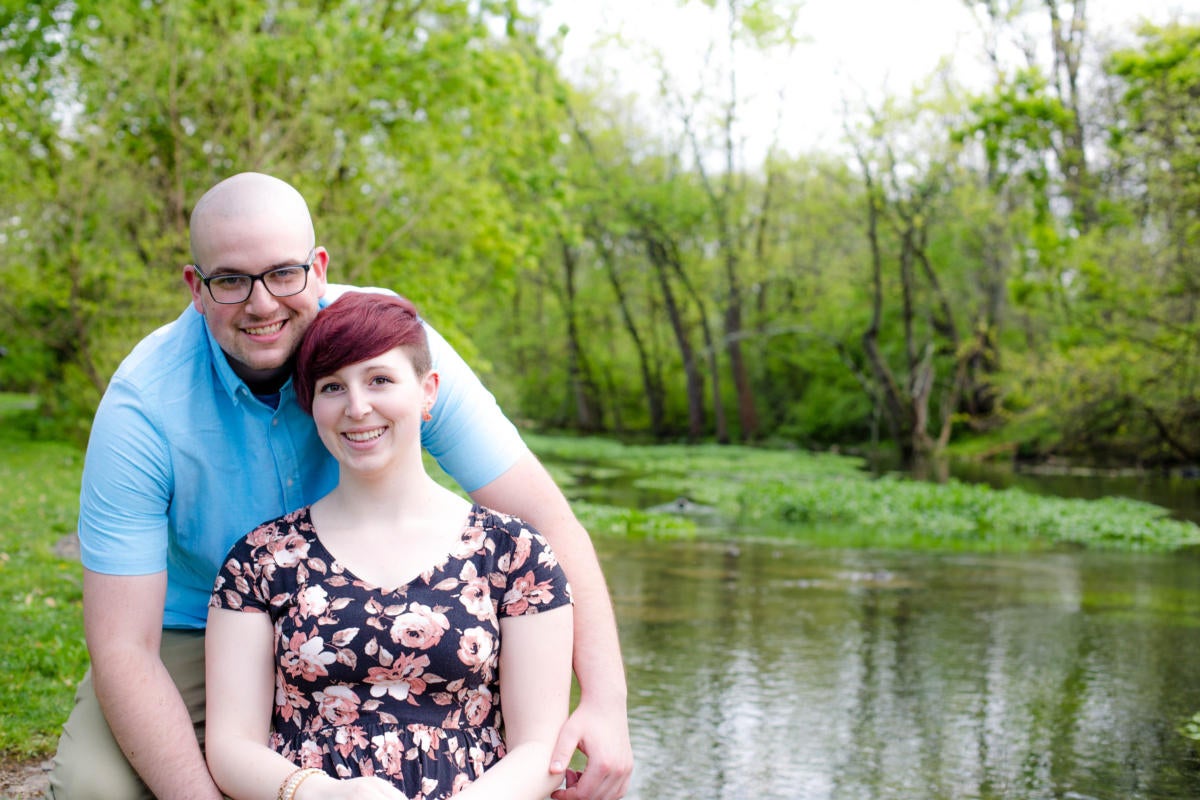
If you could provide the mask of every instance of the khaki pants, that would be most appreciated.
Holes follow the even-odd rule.
[[[153,800],[153,796],[124,757],[109,728],[95,695],[89,670],[77,689],[74,707],[64,727],[53,762],[48,797],[52,800]],[[198,741],[203,748],[205,707],[204,662],[204,631],[164,630],[161,647],[162,660],[188,707]]]

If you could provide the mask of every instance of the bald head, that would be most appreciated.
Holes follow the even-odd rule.
[[[190,245],[194,263],[209,264],[213,251],[235,243],[226,241],[232,235],[244,235],[247,229],[287,231],[292,235],[306,241],[311,249],[315,241],[314,229],[306,202],[297,190],[285,181],[262,173],[244,172],[225,179],[208,190],[195,205],[190,220]]]

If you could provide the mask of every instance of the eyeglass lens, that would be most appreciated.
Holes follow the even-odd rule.
[[[276,297],[285,297],[297,294],[306,288],[307,276],[307,264],[278,268],[257,276],[243,275],[225,275],[212,277],[207,281],[210,292],[217,302],[230,304],[243,302],[251,296],[254,280],[261,280],[269,292]]]

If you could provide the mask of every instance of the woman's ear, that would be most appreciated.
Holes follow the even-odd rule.
[[[432,419],[431,411],[436,404],[440,379],[438,372],[431,370],[422,378],[423,402],[423,419],[426,421]]]

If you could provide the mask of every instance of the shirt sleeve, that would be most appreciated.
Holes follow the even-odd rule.
[[[526,451],[526,446],[515,426],[504,414],[495,399],[457,352],[429,324],[424,323],[435,368],[439,375],[438,398],[432,410],[433,419],[422,427],[422,443],[442,468],[467,492],[475,491],[499,477],[517,462]]]
[[[498,558],[497,565],[508,581],[498,610],[499,617],[526,615],[548,610],[572,603],[571,590],[565,574],[548,543],[541,534],[518,518],[497,515],[506,534],[502,540],[510,549]]]
[[[107,389],[94,418],[82,474],[78,531],[81,545],[81,561],[86,568],[100,573],[118,575],[152,574],[166,569],[168,545],[168,511],[173,490],[168,449],[160,429],[136,392],[125,382],[115,379]]]

